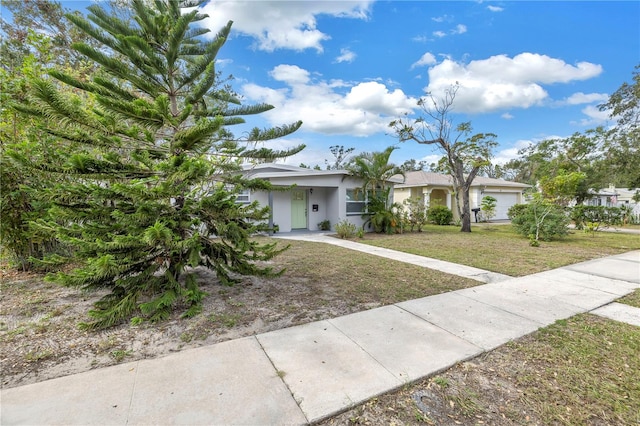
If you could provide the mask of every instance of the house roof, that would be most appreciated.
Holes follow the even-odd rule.
[[[404,188],[428,186],[445,186],[449,187],[453,185],[452,178],[448,175],[437,173],[422,171],[413,171],[411,172],[406,172],[404,183],[401,183],[394,185],[398,188]],[[499,179],[476,176],[473,181],[472,186],[496,186],[514,188],[526,188],[531,187],[531,185]]]
[[[262,178],[264,179],[271,178],[295,176],[311,176],[334,175],[349,175],[349,172],[345,170],[318,170],[283,164],[273,163],[262,163],[264,164],[248,165],[244,165],[243,168],[247,175],[256,178]]]
[[[318,170],[283,164],[275,163],[262,163],[264,164],[248,165],[243,165],[243,169],[246,173],[249,176],[262,179],[277,178],[296,176],[301,177],[308,177],[312,176],[316,177],[321,176],[351,176],[350,172],[346,170]],[[388,181],[395,183],[402,182],[402,178],[392,177]]]

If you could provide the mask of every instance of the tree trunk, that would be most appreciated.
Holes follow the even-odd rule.
[[[460,216],[462,226],[461,228],[461,232],[471,232],[471,224],[469,198],[469,189],[474,176],[470,176],[470,178],[465,179],[463,162],[458,159],[450,165],[455,167],[453,179],[457,196],[456,197],[458,212]],[[460,197],[462,197],[462,207],[460,207]]]
[[[462,208],[461,217],[462,226],[460,232],[471,232],[471,219],[470,215],[469,194],[469,187],[465,186],[465,187],[461,188],[463,204]]]

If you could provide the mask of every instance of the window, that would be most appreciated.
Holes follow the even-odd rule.
[[[352,215],[361,214],[366,212],[366,207],[367,203],[366,198],[366,194],[360,189],[347,189],[346,194],[346,211],[347,215]]]
[[[244,189],[237,194],[236,198],[236,202],[239,203],[246,204],[250,203],[250,190],[248,189]]]

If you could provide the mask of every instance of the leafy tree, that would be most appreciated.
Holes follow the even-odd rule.
[[[575,133],[567,138],[549,139],[523,149],[519,153],[520,157],[511,161],[504,166],[512,172],[514,180],[535,185],[544,178],[551,179],[563,174],[578,173],[584,174],[584,178],[575,188],[574,197],[579,204],[590,197],[589,189],[599,189],[612,185],[633,188],[640,187],[640,131],[638,125],[640,119],[640,66],[637,66],[633,76],[633,83],[623,83],[621,87],[611,95],[608,102],[599,106],[602,111],[610,111],[610,119],[615,120],[617,125],[608,130],[603,127],[588,130],[582,133]]]
[[[87,18],[68,14],[67,19],[101,46],[96,48],[86,43],[75,43],[72,48],[101,67],[87,81],[56,69],[49,73],[51,78],[35,80],[29,104],[14,105],[17,109],[44,120],[43,135],[50,136],[66,155],[58,161],[37,164],[41,170],[74,176],[75,181],[58,185],[47,193],[54,204],[53,215],[61,222],[39,221],[38,227],[56,232],[60,239],[76,247],[75,259],[82,265],[71,272],[51,276],[57,282],[86,289],[107,288],[112,291],[100,300],[89,313],[92,320],[82,326],[89,328],[106,328],[133,317],[133,322],[164,320],[176,306],[186,306],[185,317],[199,313],[204,295],[191,268],[202,266],[214,270],[222,283],[233,284],[236,274],[274,275],[276,271],[256,265],[255,261],[268,260],[279,252],[274,244],[260,244],[249,237],[263,227],[269,212],[253,204],[246,206],[235,202],[235,194],[242,189],[270,189],[269,182],[244,179],[240,172],[243,159],[272,159],[292,155],[304,147],[278,153],[265,148],[248,148],[254,144],[285,136],[300,128],[301,122],[276,128],[250,131],[247,140],[236,139],[227,126],[244,123],[243,115],[256,114],[272,108],[268,105],[242,106],[225,85],[220,87],[215,58],[230,33],[231,21],[210,40],[201,38],[208,30],[195,25],[207,16],[191,8],[202,2],[132,0],[131,21],[126,21],[92,4]],[[69,95],[55,88],[54,79],[85,96]],[[16,155],[15,159],[27,164],[30,159]],[[83,146],[84,150],[72,152],[70,146]]]
[[[326,168],[328,170],[339,170],[344,168],[348,162],[350,154],[352,154],[355,148],[346,148],[341,145],[335,145],[330,147],[330,151],[334,157],[331,163],[327,160],[325,160]]]
[[[42,261],[43,255],[63,249],[51,232],[43,232],[29,226],[30,221],[47,218],[50,201],[44,196],[45,189],[54,183],[66,180],[66,176],[43,173],[29,167],[24,167],[12,160],[11,153],[17,153],[34,161],[52,161],[58,156],[56,144],[49,138],[45,144],[35,130],[41,124],[38,118],[25,116],[9,106],[12,102],[25,103],[31,86],[30,80],[45,73],[46,69],[55,66],[61,67],[79,78],[94,71],[94,66],[69,47],[73,41],[87,41],[87,36],[73,28],[63,15],[64,11],[60,4],[52,1],[27,0],[18,2],[3,2],[3,7],[8,13],[2,16],[0,47],[0,179],[1,185],[0,220],[0,239],[3,247],[21,269],[46,266]]]
[[[415,171],[422,171],[429,168],[425,160],[417,161],[414,159],[409,159],[411,160],[406,160],[403,164],[399,166],[402,170],[406,172]]]
[[[490,164],[491,152],[497,144],[495,140],[496,135],[491,133],[472,135],[472,128],[469,122],[462,123],[454,127],[452,123],[451,112],[459,86],[455,85],[446,91],[444,97],[437,100],[433,95],[429,94],[418,101],[418,105],[425,115],[412,122],[406,118],[392,121],[390,125],[401,142],[412,140],[420,144],[435,146],[441,152],[446,155],[440,161],[441,168],[450,174],[453,180],[458,212],[462,224],[461,232],[471,232],[471,220],[469,196],[469,189],[475,177],[483,166]],[[457,133],[454,137],[452,131]],[[426,121],[431,118],[431,123]]]
[[[58,1],[50,0],[34,0],[6,1],[2,0],[3,13],[1,19],[2,40],[0,44],[0,54],[4,69],[15,69],[20,68],[24,57],[33,54],[40,64],[54,65],[76,69],[87,65],[84,57],[71,49],[72,43],[80,41],[93,43],[90,37],[72,25],[65,17],[65,13],[72,13],[79,16],[81,12],[64,9]],[[32,39],[36,35],[47,38],[50,42],[47,50],[37,49],[34,45]],[[6,19],[9,15],[12,19]]]
[[[303,163],[301,163],[300,162],[299,167],[307,169],[311,169],[311,166],[307,165]],[[320,166],[316,165],[313,168],[313,170],[321,170]]]
[[[495,216],[495,212],[497,201],[497,199],[491,196],[484,196],[481,202],[481,209],[486,220],[489,221]]]
[[[575,133],[568,138],[548,139],[519,151],[520,158],[511,161],[504,166],[516,170],[516,180],[535,185],[542,183],[547,188],[546,196],[553,198],[560,197],[565,205],[568,199],[576,199],[579,204],[591,196],[590,188],[601,188],[611,183],[612,176],[606,172],[606,167],[602,160],[604,156],[602,152],[606,133],[602,126],[582,133]],[[549,190],[550,186],[563,187],[563,191]],[[567,178],[571,178],[573,186],[567,186]]]
[[[542,177],[540,181],[540,187],[544,198],[557,203],[563,206],[567,206],[569,202],[576,198],[576,195],[585,191],[579,188],[585,188],[586,174],[581,172],[567,172],[561,169],[554,177]],[[580,196],[577,201],[581,202],[586,196]]]
[[[611,95],[608,102],[599,106],[601,110],[610,110],[610,118],[617,121],[617,125],[609,131],[603,145],[603,152],[605,156],[604,164],[607,176],[612,176],[616,179],[610,183],[631,188],[640,188],[640,65],[636,65],[633,75],[633,83],[623,83],[619,89]]]

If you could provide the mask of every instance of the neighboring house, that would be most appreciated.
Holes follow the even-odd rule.
[[[316,170],[281,164],[272,163],[247,166],[244,173],[249,177],[267,180],[276,187],[295,187],[284,190],[245,192],[238,197],[238,201],[247,203],[256,201],[263,206],[270,206],[273,223],[277,225],[280,232],[289,232],[293,230],[319,230],[318,223],[329,219],[333,230],[335,224],[345,219],[359,227],[365,222],[361,217],[366,208],[362,190],[363,182],[358,178],[351,176],[347,170]]]
[[[584,201],[584,204],[591,206],[600,206],[613,207],[617,206],[618,202],[617,198],[619,194],[614,187],[613,189],[589,190],[590,197]]]
[[[583,203],[589,205],[596,206],[619,207],[626,205],[633,205],[638,204],[632,199],[636,193],[636,189],[622,188],[617,188],[611,184],[609,187],[597,191],[593,190],[589,191],[592,196]]]
[[[447,175],[423,171],[406,172],[404,183],[396,184],[394,190],[394,202],[400,203],[409,198],[421,198],[427,206],[439,205],[445,205],[453,211],[455,219],[458,216],[452,178]],[[531,186],[526,184],[484,177],[475,177],[470,189],[470,208],[480,208],[483,196],[493,196],[497,201],[495,215],[491,220],[499,220],[508,219],[507,212],[509,208],[515,204],[526,203],[522,192]]]

